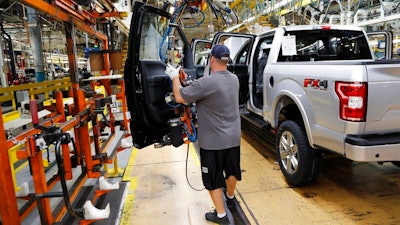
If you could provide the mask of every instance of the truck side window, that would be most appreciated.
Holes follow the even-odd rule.
[[[315,30],[291,31],[286,32],[285,36],[295,36],[296,45],[295,43],[296,51],[290,55],[283,55],[282,47],[278,57],[278,62],[299,61],[312,61],[335,60],[349,60],[372,59],[372,56],[369,50],[367,39],[362,31],[348,30],[322,30],[319,29]]]

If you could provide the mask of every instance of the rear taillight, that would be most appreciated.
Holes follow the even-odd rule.
[[[366,109],[367,99],[367,83],[339,82],[335,82],[335,91],[339,98],[340,110],[340,119],[351,121],[366,121],[366,113],[367,107]]]

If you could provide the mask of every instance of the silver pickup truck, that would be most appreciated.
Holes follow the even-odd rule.
[[[213,44],[224,43],[238,51],[232,60],[237,64],[246,55],[249,61],[243,61],[248,67],[248,100],[245,108],[250,112],[241,116],[264,131],[276,134],[275,146],[280,167],[288,183],[297,186],[306,184],[314,180],[320,169],[322,151],[328,151],[340,154],[349,159],[356,161],[392,162],[400,166],[400,103],[399,93],[400,87],[400,61],[388,60],[376,60],[368,42],[367,34],[360,27],[344,26],[308,26],[279,27],[256,36],[233,35],[220,33],[214,39]],[[245,45],[251,45],[250,49]]]
[[[302,26],[280,27],[258,35],[238,33],[216,33],[211,44],[201,41],[188,42],[181,28],[176,24],[168,23],[172,16],[165,11],[143,4],[135,4],[130,31],[128,55],[124,71],[128,105],[131,116],[131,132],[135,147],[142,148],[153,143],[170,144],[171,136],[171,128],[168,122],[177,117],[175,104],[166,103],[166,99],[171,90],[170,81],[165,72],[166,63],[179,63],[192,80],[208,74],[205,57],[210,46],[223,43],[231,49],[231,61],[228,68],[238,76],[240,83],[239,99],[244,111],[242,118],[257,127],[260,132],[274,138],[279,165],[288,183],[294,186],[304,185],[313,181],[319,173],[322,160],[322,153],[326,151],[337,153],[351,160],[364,161],[391,162],[400,167],[400,62],[392,60],[376,60],[370,47],[366,33],[358,27],[346,26]]]

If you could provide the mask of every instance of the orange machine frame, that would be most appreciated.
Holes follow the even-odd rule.
[[[18,1],[60,21],[65,22],[66,28],[67,49],[70,66],[72,86],[72,96],[75,104],[71,105],[73,118],[67,121],[64,111],[63,101],[61,92],[56,92],[55,95],[56,102],[52,116],[41,123],[40,126],[45,127],[51,126],[55,124],[64,132],[74,129],[75,135],[80,137],[76,141],[76,151],[79,158],[77,162],[81,162],[83,157],[87,171],[83,179],[79,180],[77,187],[72,193],[70,197],[71,201],[76,197],[80,188],[85,182],[87,178],[95,178],[100,176],[100,172],[95,167],[102,164],[103,160],[109,162],[109,159],[93,158],[91,147],[92,142],[99,143],[98,135],[91,138],[89,132],[88,121],[98,119],[90,116],[93,111],[93,100],[86,101],[84,92],[80,89],[77,77],[75,73],[76,60],[75,58],[73,34],[70,32],[75,28],[84,31],[102,40],[104,50],[108,50],[108,36],[96,30],[92,26],[96,23],[95,17],[100,15],[85,10],[81,13],[77,13],[73,7],[77,4],[70,0],[57,0],[50,4],[43,0],[21,0]],[[57,178],[47,182],[43,166],[41,150],[37,150],[34,136],[42,132],[40,129],[33,128],[26,131],[13,138],[13,140],[7,140],[5,132],[0,132],[0,145],[5,147],[0,149],[0,171],[0,197],[3,201],[0,205],[0,212],[2,224],[9,225],[20,224],[30,211],[40,204],[42,214],[41,221],[45,224],[50,224],[60,221],[67,210],[63,208],[57,215],[53,215],[48,198],[42,198],[38,201],[33,203],[22,212],[19,212],[12,178],[9,154],[8,150],[13,146],[15,141],[21,142],[25,141],[25,148],[17,151],[17,155],[18,159],[29,159],[32,171],[33,180],[35,189],[35,196],[40,196],[48,192],[56,184]],[[68,145],[63,144],[62,150],[66,179],[72,179],[72,167]],[[125,112],[126,109],[125,90],[122,86],[122,91],[117,95],[122,99],[124,114],[124,121],[122,125],[128,131],[128,119]],[[109,64],[109,54],[105,53],[104,58],[105,69],[102,74],[108,74],[110,69]],[[0,117],[0,130],[4,131],[4,126],[2,117]],[[98,129],[98,122],[94,120],[93,125],[94,130]],[[106,89],[111,90],[109,86],[110,82],[105,82]],[[91,221],[83,222],[80,222],[87,224]],[[121,86],[125,85],[121,80]],[[29,199],[29,195],[24,198]]]

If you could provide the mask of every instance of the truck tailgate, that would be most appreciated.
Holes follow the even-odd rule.
[[[368,79],[368,94],[367,117],[365,130],[365,134],[377,133],[382,132],[386,133],[391,132],[400,131],[400,61],[381,61],[374,62],[366,63]]]

